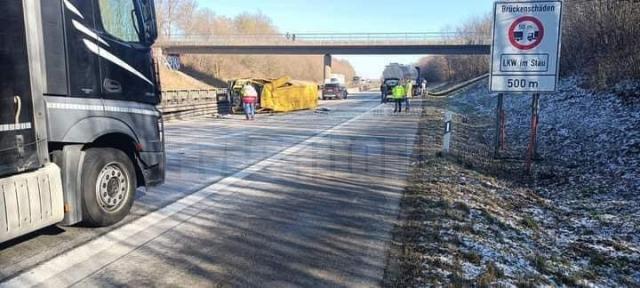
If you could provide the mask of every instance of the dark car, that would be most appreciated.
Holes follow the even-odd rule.
[[[348,95],[348,92],[346,87],[345,86],[338,83],[329,83],[325,84],[322,90],[322,98],[323,100],[332,99],[347,99]]]
[[[394,88],[400,84],[400,79],[396,78],[387,78],[386,80],[385,78],[381,86],[381,97],[382,103],[384,103],[388,102],[388,97],[392,96],[392,92],[393,88]]]

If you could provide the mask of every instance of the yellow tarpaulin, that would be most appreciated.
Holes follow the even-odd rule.
[[[301,81],[294,81],[289,77],[284,77],[267,82],[264,86],[261,97],[261,107],[276,112],[286,112],[299,110],[312,109],[316,108],[318,105],[318,87],[316,83]]]

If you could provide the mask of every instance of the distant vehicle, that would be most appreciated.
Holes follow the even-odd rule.
[[[387,66],[383,72],[383,79],[398,79],[402,82],[409,80],[415,80],[418,78],[419,74],[418,70],[412,66],[399,64],[397,63],[392,63]]]
[[[348,95],[346,84],[345,75],[341,74],[331,74],[329,79],[325,79],[325,83],[322,90],[322,100],[333,99],[347,99]]]
[[[325,84],[336,83],[343,84],[341,85],[346,86],[346,79],[345,75],[341,74],[331,74],[329,78],[327,79],[325,79]]]
[[[405,83],[408,81],[414,82],[420,77],[420,71],[415,67],[408,65],[404,65],[396,63],[392,63],[387,66],[383,72],[383,78],[381,88],[381,93],[382,101],[384,104],[391,95],[391,91],[396,85]],[[415,88],[415,82],[414,84],[414,95],[416,90]]]
[[[347,99],[348,97],[348,92],[346,86],[343,85],[339,83],[329,83],[324,85],[322,92],[322,98],[323,100],[332,99]]]
[[[381,91],[382,103],[384,103],[388,102],[388,100],[392,95],[392,90],[401,83],[399,78],[388,78],[383,80],[381,87]]]

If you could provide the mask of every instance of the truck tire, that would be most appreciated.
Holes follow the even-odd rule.
[[[128,215],[133,203],[137,186],[135,169],[130,158],[123,152],[119,150],[111,148],[92,148],[85,151],[85,157],[83,163],[81,180],[83,212],[83,218],[86,225],[97,227],[104,227],[112,225],[120,221]]]

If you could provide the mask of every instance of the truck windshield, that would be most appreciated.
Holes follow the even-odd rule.
[[[399,84],[399,81],[397,80],[386,80],[385,83],[385,85],[391,86],[395,86]]]

